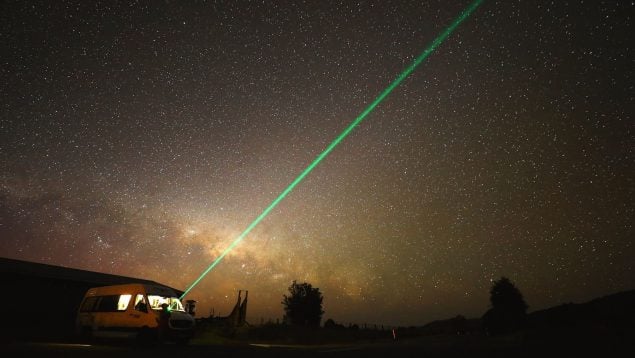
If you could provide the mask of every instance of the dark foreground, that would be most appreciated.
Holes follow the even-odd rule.
[[[140,346],[132,343],[102,342],[91,344],[39,342],[5,342],[0,349],[0,357],[113,357],[119,358],[134,357],[169,357],[173,358],[200,357],[388,357],[553,357],[557,356],[566,357],[635,357],[635,345],[632,340],[618,337],[607,337],[595,340],[590,338],[558,340],[556,336],[546,340],[537,340],[522,336],[495,337],[457,336],[435,336],[404,340],[348,344],[311,346],[301,345],[237,344],[213,345],[194,342],[186,346],[167,344],[148,346]]]

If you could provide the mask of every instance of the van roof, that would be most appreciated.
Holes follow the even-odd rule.
[[[177,293],[172,289],[163,285],[151,284],[132,283],[130,284],[114,285],[95,287],[91,288],[87,291],[86,296],[100,295],[123,294],[125,293],[130,294],[143,293],[152,294],[156,294],[164,296],[173,296]]]

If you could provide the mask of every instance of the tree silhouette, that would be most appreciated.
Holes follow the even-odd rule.
[[[288,289],[289,295],[283,295],[283,299],[282,303],[284,307],[285,313],[284,319],[287,323],[295,325],[319,327],[323,313],[322,306],[323,297],[318,288],[313,288],[311,284],[307,283],[298,284],[294,280]]]
[[[490,296],[491,308],[487,311],[483,317],[483,323],[485,327],[490,334],[501,334],[513,332],[523,327],[526,320],[526,312],[528,307],[521,293],[509,279],[505,277],[501,277],[501,279],[494,282],[490,290]]]

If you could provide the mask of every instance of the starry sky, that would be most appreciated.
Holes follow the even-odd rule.
[[[491,281],[506,275],[519,287],[532,311],[567,302],[579,302],[635,287],[633,120],[634,74],[632,1],[486,1],[187,296],[199,301],[199,315],[230,313],[238,289],[250,290],[248,321],[254,323],[283,316],[281,300],[292,280],[311,282],[323,292],[325,317],[341,322],[415,325],[460,314],[476,318],[488,309]],[[185,289],[269,204],[467,5],[470,1],[130,1],[4,1],[0,7],[0,256],[147,279]]]

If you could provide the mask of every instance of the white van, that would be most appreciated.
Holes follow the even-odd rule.
[[[92,288],[87,291],[79,308],[76,323],[76,332],[84,337],[117,338],[138,338],[144,340],[169,340],[185,344],[193,335],[195,322],[193,317],[185,311],[182,304],[174,291],[168,287],[145,284],[125,284]]]

